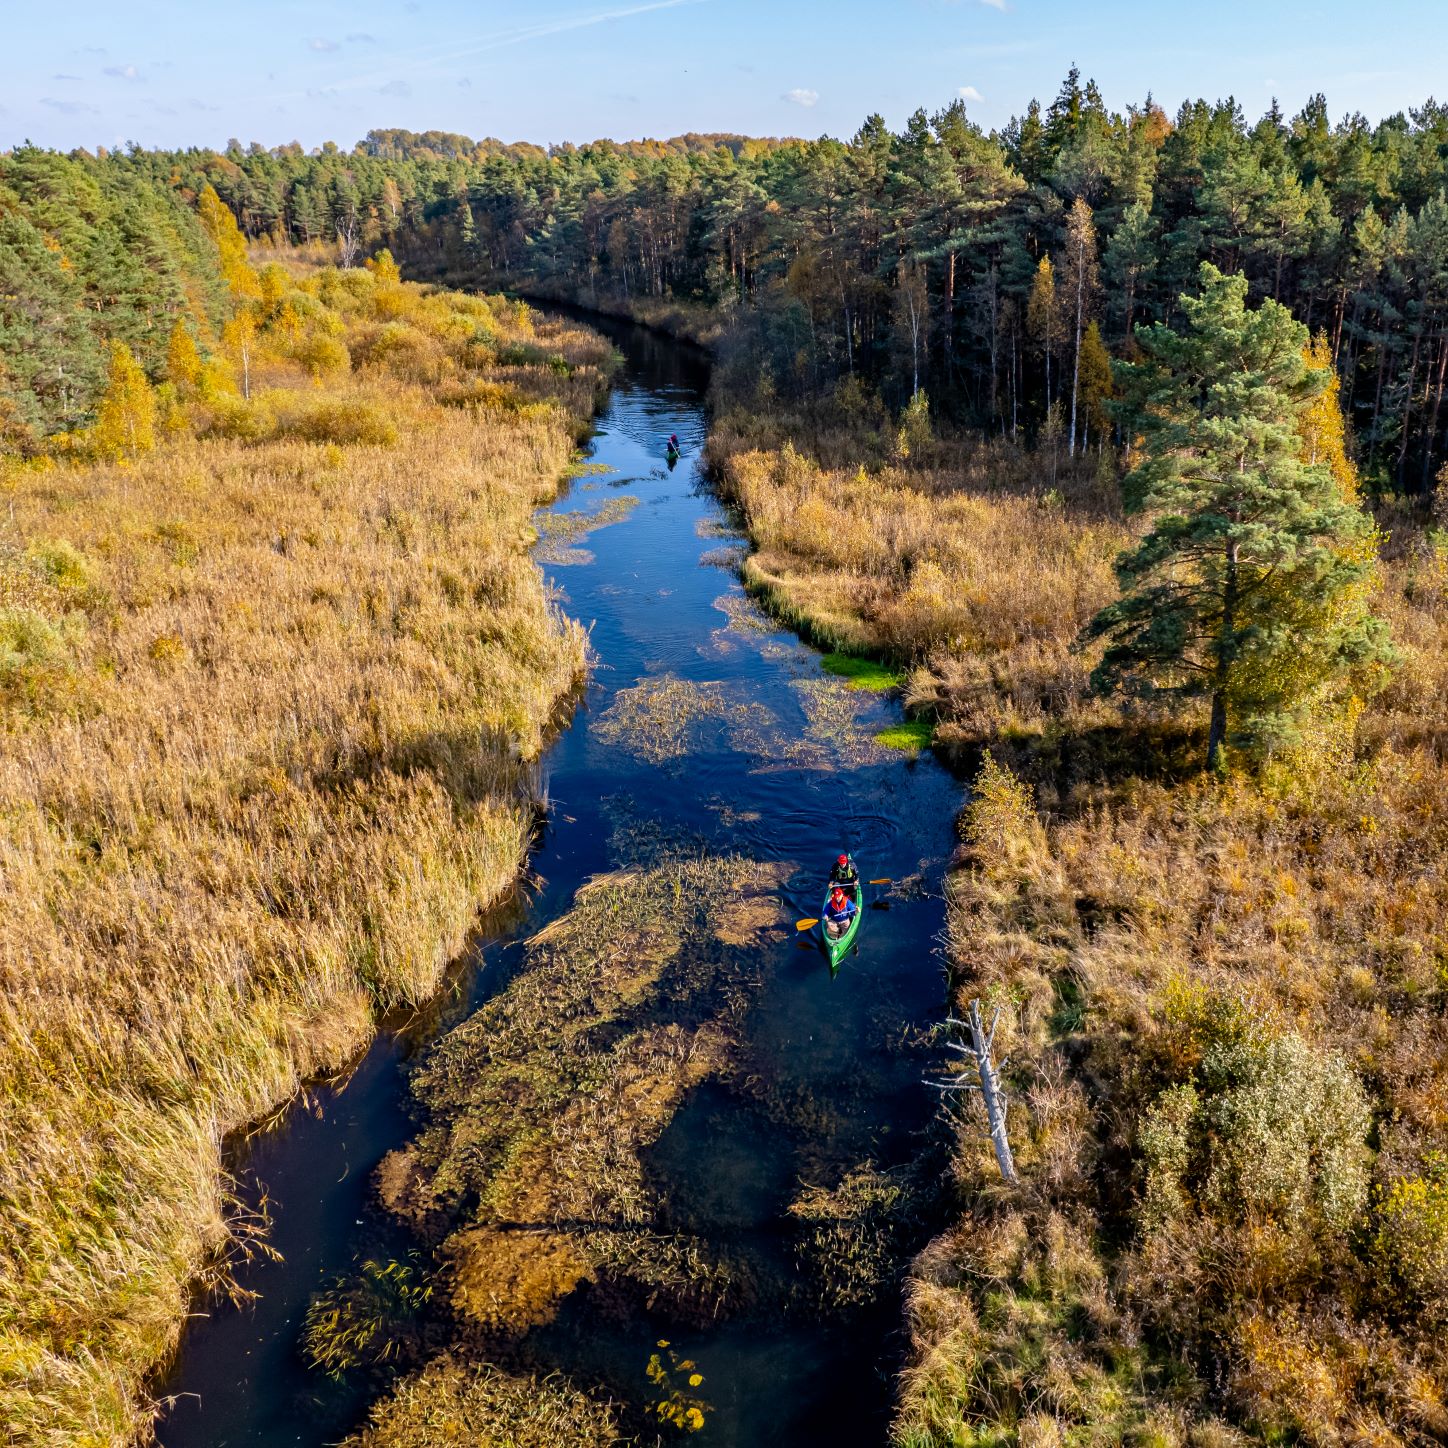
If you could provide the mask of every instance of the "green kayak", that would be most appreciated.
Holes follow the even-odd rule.
[[[828,891],[820,913],[819,932],[822,946],[829,960],[832,973],[855,942],[863,917],[862,889],[857,883],[854,894],[857,910],[844,933],[835,938],[829,934],[825,921],[825,912],[830,897]]]

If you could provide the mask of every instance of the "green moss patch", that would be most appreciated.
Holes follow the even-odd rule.
[[[823,667],[829,673],[846,680],[848,687],[874,693],[885,693],[901,686],[904,677],[898,672],[890,669],[879,661],[841,652],[833,652],[825,655],[822,660]]]
[[[877,732],[875,738],[880,745],[915,754],[931,745],[935,726],[931,721],[921,718],[912,718],[887,727]]]

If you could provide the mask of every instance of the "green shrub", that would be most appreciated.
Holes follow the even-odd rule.
[[[84,635],[84,618],[77,612],[56,623],[33,609],[22,607],[0,607],[0,706],[17,706],[30,712],[49,712],[71,688],[74,651]]]
[[[1289,1229],[1321,1223],[1337,1232],[1345,1231],[1362,1209],[1367,1194],[1369,1107],[1363,1086],[1341,1057],[1288,1034],[1215,1043],[1204,1054],[1197,1083],[1180,1084],[1163,1093],[1146,1114],[1138,1137],[1147,1174],[1141,1219],[1149,1231],[1185,1211],[1191,1203],[1228,1222],[1270,1217]]]

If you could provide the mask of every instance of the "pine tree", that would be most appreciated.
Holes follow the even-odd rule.
[[[1144,360],[1117,366],[1125,419],[1138,457],[1123,486],[1128,509],[1148,515],[1154,525],[1138,546],[1117,560],[1122,597],[1096,615],[1082,637],[1108,641],[1092,687],[1152,699],[1207,697],[1212,703],[1207,765],[1219,771],[1229,737],[1261,750],[1291,739],[1303,715],[1328,690],[1392,658],[1385,630],[1366,610],[1361,586],[1373,567],[1372,529],[1365,515],[1341,492],[1326,461],[1305,461],[1302,418],[1329,385],[1328,375],[1304,361],[1308,332],[1277,302],[1246,308],[1247,281],[1203,263],[1200,295],[1180,298],[1187,327],[1181,335],[1160,324],[1137,332]]]
[[[96,454],[107,459],[133,458],[155,448],[156,398],[144,373],[130,349],[121,341],[112,343],[108,382],[99,406],[92,441]]]

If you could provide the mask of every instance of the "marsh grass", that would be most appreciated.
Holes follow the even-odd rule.
[[[888,693],[900,687],[904,681],[904,675],[882,664],[876,659],[835,652],[824,655],[821,662],[826,672],[844,679],[851,688],[872,693]]]
[[[916,754],[930,747],[935,733],[934,725],[928,719],[912,718],[888,726],[876,732],[874,738],[880,745],[910,754]]]
[[[531,835],[534,765],[556,711],[585,666],[585,636],[554,607],[526,550],[534,508],[551,496],[593,406],[607,349],[586,333],[539,324],[514,304],[427,294],[362,273],[317,272],[289,285],[302,341],[279,324],[255,348],[252,402],[224,391],[188,404],[192,431],[125,465],[5,465],[0,556],[0,1126],[0,1391],[9,1442],[73,1447],[127,1443],[148,1428],[143,1382],[173,1346],[199,1273],[221,1280],[232,1233],[221,1155],[226,1136],[289,1098],[307,1076],[344,1062],[365,1040],[379,1011],[429,996],[484,905],[509,890]],[[353,364],[313,381],[296,360],[308,327],[333,339]],[[568,366],[496,365],[497,348],[514,337]],[[506,406],[480,385],[463,405],[439,406],[439,387],[477,383],[509,388]]]
[[[506,1373],[488,1365],[469,1365],[444,1355],[419,1374],[408,1379],[372,1410],[369,1426],[346,1441],[344,1448],[460,1448],[464,1445],[506,1445],[511,1448],[610,1448],[623,1440],[610,1405],[586,1396],[560,1376],[526,1376]]]

